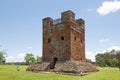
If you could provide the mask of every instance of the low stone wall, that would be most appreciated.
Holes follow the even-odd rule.
[[[51,71],[49,72],[53,71],[51,72],[62,73],[68,73],[77,74],[81,74],[85,73],[94,72],[98,71],[97,67],[92,64],[87,62],[73,61],[66,61],[64,62],[57,62],[54,69],[50,69],[50,62],[43,62],[35,64],[32,65],[27,68],[27,71]]]

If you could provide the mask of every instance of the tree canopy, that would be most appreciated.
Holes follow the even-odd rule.
[[[115,51],[117,50],[112,50],[109,52],[99,53],[95,56],[97,65],[105,67],[105,66],[116,67],[117,67],[119,62],[120,62],[120,56],[118,58],[118,55],[120,55],[120,52],[119,50]]]
[[[5,51],[0,51],[0,63],[5,63],[6,60],[5,57],[6,54]]]
[[[36,62],[41,62],[42,61],[42,57],[38,56],[37,57]]]
[[[35,58],[33,54],[31,53],[27,53],[24,60],[25,60],[27,65],[28,65],[35,62]]]

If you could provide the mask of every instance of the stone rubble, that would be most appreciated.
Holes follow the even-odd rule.
[[[75,74],[79,75],[77,74],[81,75],[86,74],[90,72],[94,72],[98,71],[97,67],[96,66],[92,64],[87,62],[73,61],[67,61],[63,62],[57,62],[54,69],[50,69],[50,62],[43,62],[30,65],[27,69],[27,71],[41,72],[42,71],[49,72],[62,73],[66,73],[71,74],[69,73],[73,74]]]

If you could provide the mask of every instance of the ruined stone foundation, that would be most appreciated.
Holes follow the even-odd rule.
[[[66,61],[64,62],[57,62],[54,67],[54,68],[51,69],[51,63],[49,62],[43,62],[30,65],[27,69],[27,71],[39,72],[43,71],[44,72],[48,72],[63,73],[69,74],[82,75],[84,73],[85,74],[91,72],[95,72],[99,70],[96,68],[97,67],[92,64],[87,62],[73,61]]]

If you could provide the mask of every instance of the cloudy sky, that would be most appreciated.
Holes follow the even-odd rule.
[[[42,56],[42,19],[46,17],[51,17],[54,19],[60,18],[61,16],[61,12],[67,11],[68,10],[72,10],[76,15],[76,19],[81,18],[85,19],[86,31],[86,38],[85,36],[86,42],[86,57],[92,59],[94,62],[94,57],[97,53],[102,52],[109,51],[112,49],[120,50],[120,36],[119,38],[120,32],[120,0],[0,0],[0,51],[6,49],[7,57],[6,56],[7,62],[17,62],[24,61],[24,57],[26,53],[32,53],[36,56]]]

